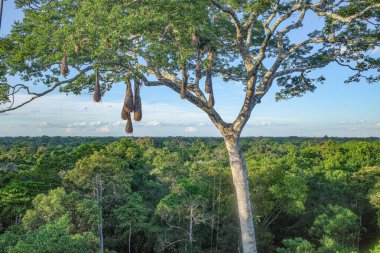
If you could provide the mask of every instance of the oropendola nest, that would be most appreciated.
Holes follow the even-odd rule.
[[[130,113],[134,111],[134,106],[133,95],[131,82],[129,74],[126,79],[126,94],[124,104],[124,108],[125,106],[126,111]]]
[[[211,93],[212,91],[212,77],[210,72],[208,71],[207,70],[205,85],[205,92],[207,93]]]
[[[69,71],[67,60],[67,54],[64,54],[64,55],[61,62],[60,71],[61,75],[66,76],[68,76],[66,75],[70,72]]]
[[[131,114],[133,111],[134,115],[134,120],[139,122],[142,118],[142,106],[140,94],[140,83],[138,79],[136,77],[134,80],[134,94],[132,91],[132,87],[130,75],[128,73],[126,80],[126,90],[125,99],[122,110],[121,115],[121,116],[123,120],[127,120],[125,131],[129,134],[133,133],[133,127],[131,118]]]
[[[126,133],[130,134],[133,133],[133,127],[131,118],[131,114],[129,113],[126,114],[127,118],[127,121],[125,129]]]
[[[77,54],[79,53],[80,49],[80,44],[76,44],[78,43],[74,44],[74,53]]]
[[[138,79],[135,79],[134,86],[135,89],[134,94],[134,120],[137,121],[141,121],[142,117],[142,106],[140,94],[140,83]]]
[[[214,107],[215,104],[213,92],[212,90],[210,94],[209,93],[208,105],[210,108]]]
[[[187,69],[183,66],[181,69],[182,77],[182,83],[180,93],[180,97],[181,99],[185,99],[186,97],[186,92],[187,88],[188,78],[186,70]]]
[[[194,33],[192,33],[191,36],[191,45],[195,48],[197,48],[199,45],[199,40],[198,36]]]
[[[99,72],[97,68],[95,71],[95,78],[94,89],[93,100],[96,102],[100,102],[101,98],[102,94],[101,96],[101,90],[99,80]]]
[[[127,115],[129,112],[128,113],[124,105],[123,106],[121,113],[121,117],[123,120],[127,120]]]

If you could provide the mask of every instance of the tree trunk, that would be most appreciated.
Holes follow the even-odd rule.
[[[128,245],[128,252],[131,253],[131,235],[132,227],[130,222],[129,232]]]
[[[102,221],[99,223],[98,224],[99,241],[99,251],[102,253],[104,252],[104,243],[103,228],[103,223]]]
[[[241,232],[241,237],[243,249],[243,253],[257,253],[252,211],[250,197],[248,181],[248,174],[245,161],[241,153],[240,147],[239,136],[229,136],[225,135],[224,137],[225,143],[229,156],[230,163],[237,201]]]
[[[190,215],[189,230],[189,236],[190,250],[192,253],[192,249],[193,235],[193,206],[191,206],[190,209]]]
[[[93,180],[93,189],[96,200],[98,205],[100,209],[100,215],[99,213],[100,218],[98,224],[97,223],[99,238],[99,249],[100,253],[103,253],[104,251],[104,243],[103,224],[103,210],[102,206],[103,188],[103,181],[99,176],[97,174]]]

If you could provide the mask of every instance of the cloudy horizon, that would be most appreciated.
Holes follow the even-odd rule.
[[[20,109],[0,115],[0,136],[40,136],[44,135],[51,136],[126,136],[124,131],[125,121],[120,119],[120,109],[122,105],[122,100],[106,99],[100,103],[93,103],[88,97],[59,94],[53,94],[40,99]],[[289,136],[320,137],[325,135],[337,137],[380,137],[380,120],[371,120],[367,118],[350,119],[343,117],[332,119],[317,120],[301,118],[298,112],[288,117],[278,117],[279,115],[260,113],[260,106],[257,107],[258,116],[254,115],[245,128],[242,135],[247,136]],[[221,135],[203,112],[188,103],[155,101],[145,101],[143,96],[143,121],[134,123],[134,136],[195,136],[199,137],[208,136],[216,137]],[[236,113],[228,108],[222,108],[224,118],[232,119]],[[286,106],[286,103],[274,103],[278,106]],[[316,119],[321,115],[314,115]]]

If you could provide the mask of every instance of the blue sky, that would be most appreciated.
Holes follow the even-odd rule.
[[[275,102],[274,97],[277,87],[273,88],[253,111],[251,119],[243,132],[243,136],[331,136],[364,137],[373,136],[380,137],[380,85],[363,83],[355,84],[344,84],[345,79],[350,73],[336,65],[331,65],[317,73],[323,73],[328,80],[313,93],[309,93],[302,97],[280,102]],[[0,136],[33,136],[48,135],[55,136],[59,135],[86,136],[124,136],[124,122],[120,120],[120,114],[125,88],[124,84],[117,84],[104,98],[100,104],[93,103],[90,93],[79,96],[67,95],[56,93],[45,97],[18,110],[4,114],[0,114]],[[143,87],[141,92],[143,104],[143,120],[139,123],[134,123],[134,136],[221,136],[204,113],[188,102],[179,99],[179,95],[164,87]],[[226,121],[233,121],[241,107],[244,96],[243,86],[238,84],[227,84],[220,81],[215,83],[216,109]],[[2,35],[8,33],[14,20],[21,19],[21,13],[15,10],[13,1],[9,0],[4,2],[4,11],[1,31]],[[380,50],[375,50],[373,54],[380,54]],[[299,33],[294,36],[303,36]],[[19,100],[25,99],[22,95]]]

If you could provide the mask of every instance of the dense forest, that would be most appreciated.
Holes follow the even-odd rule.
[[[0,253],[121,252],[241,252],[239,222],[227,152],[222,139],[216,138],[136,138],[44,137],[38,138],[21,137],[17,138],[0,138]],[[242,149],[247,161],[255,219],[259,252],[294,253],[365,252],[380,253],[380,139],[295,138],[242,138]]]

